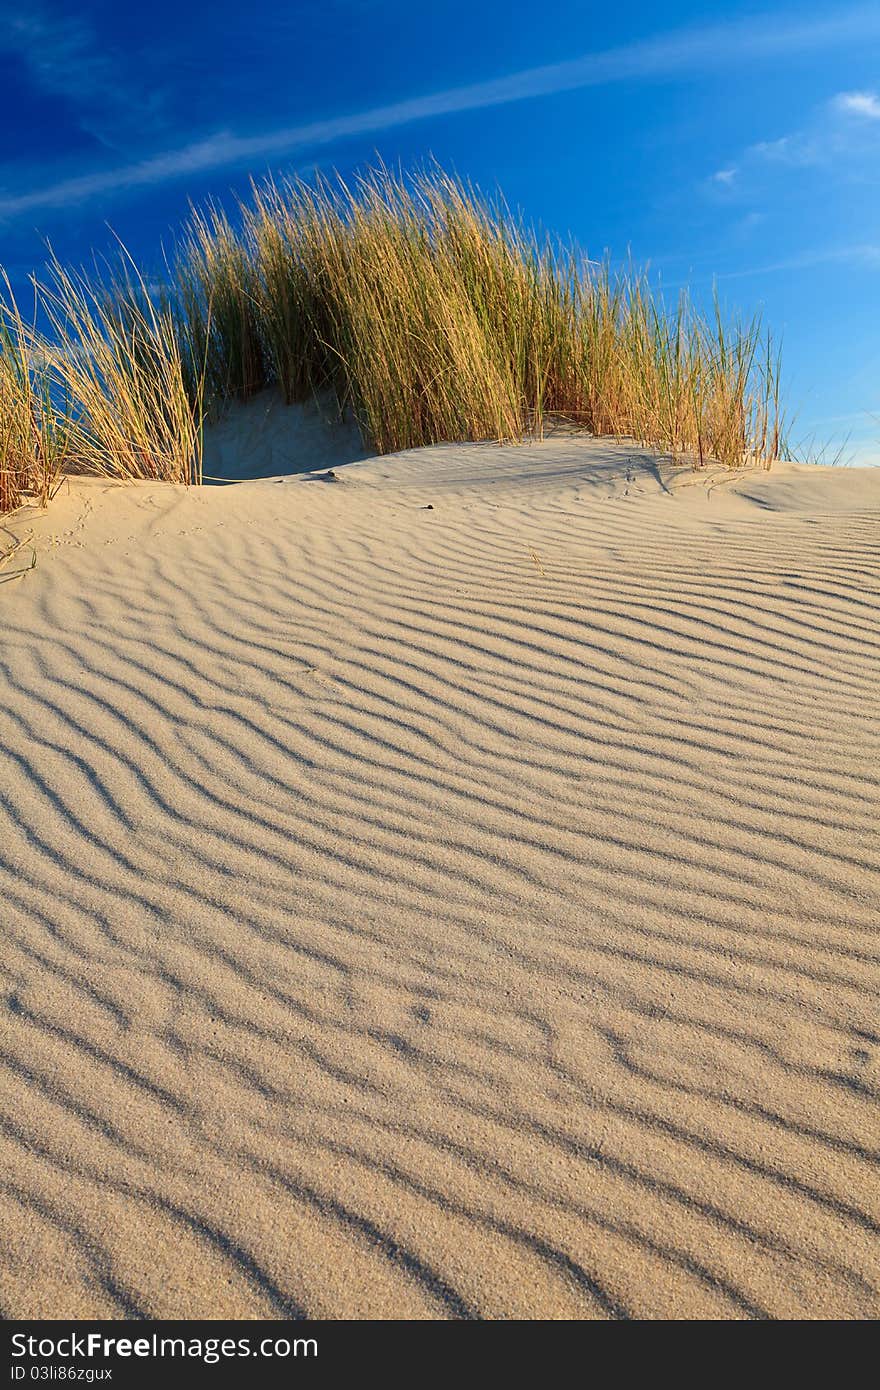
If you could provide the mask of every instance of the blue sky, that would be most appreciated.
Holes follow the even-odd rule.
[[[355,169],[375,156],[409,165],[431,155],[559,232],[572,232],[591,254],[647,261],[670,289],[689,282],[698,296],[710,295],[714,277],[725,305],[748,313],[757,308],[783,340],[789,398],[797,413],[794,437],[837,446],[849,436],[848,454],[860,463],[880,460],[880,4],[793,4],[587,3],[570,0],[441,0],[424,7],[407,0],[272,0],[156,1],[126,11],[115,1],[36,0],[24,6],[0,0],[0,260],[18,287],[42,261],[47,238],[63,259],[81,262],[110,244],[108,224],[147,265],[193,200],[245,191],[249,175],[284,169]]]

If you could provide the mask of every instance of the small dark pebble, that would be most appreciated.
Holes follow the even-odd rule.
[[[429,510],[433,510],[433,506],[432,504],[428,504],[422,509]]]

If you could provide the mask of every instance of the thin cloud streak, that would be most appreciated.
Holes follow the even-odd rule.
[[[770,262],[734,270],[724,271],[705,267],[705,257],[690,257],[682,253],[665,259],[668,266],[683,261],[689,262],[690,272],[683,278],[667,279],[661,277],[659,282],[666,292],[697,286],[806,270],[824,265],[856,266],[867,270],[880,271],[880,244],[866,242],[833,247],[815,248]]]
[[[430,94],[346,115],[246,137],[223,131],[186,146],[124,166],[68,178],[18,194],[0,197],[0,216],[6,219],[41,208],[62,206],[100,196],[147,187],[192,174],[253,163],[426,120],[591,87],[638,79],[651,79],[732,67],[744,61],[750,62],[880,38],[880,9],[872,5],[813,20],[781,24],[777,16],[678,32],[568,61],[524,70],[508,76]]]
[[[0,0],[0,55],[8,54],[25,67],[39,90],[66,99],[77,112],[76,124],[110,149],[119,152],[119,140],[124,133],[154,125],[161,102],[160,94],[142,88],[131,71],[126,72],[124,82],[120,82],[120,56],[105,52],[93,27],[84,16],[60,14],[57,9],[31,1],[25,6]]]
[[[768,264],[719,274],[714,277],[718,280],[730,280],[807,269],[826,264],[858,265],[870,269],[880,270],[880,244],[862,243],[841,247],[820,249],[806,252]]]

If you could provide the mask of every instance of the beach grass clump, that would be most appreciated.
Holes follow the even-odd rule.
[[[203,210],[193,210],[175,261],[175,275],[168,302],[173,304],[183,359],[188,367],[188,384],[192,395],[203,382],[209,399],[220,402],[230,399],[247,400],[266,385],[267,377],[263,332],[255,299],[255,268],[250,246],[234,229],[225,211],[212,204]]]
[[[52,389],[52,374],[44,347],[32,325],[23,319],[7,277],[0,271],[0,513],[14,510],[30,499],[45,506],[56,487],[70,446],[69,413],[63,398]]]
[[[716,299],[711,315],[699,315],[687,293],[682,293],[672,309],[649,286],[645,277],[634,270],[613,278],[606,266],[584,282],[580,314],[587,346],[584,361],[586,416],[594,433],[629,436],[654,449],[703,464],[710,458],[734,467],[778,458],[782,423],[779,395],[779,362],[769,341],[765,343],[759,319],[726,323]]]
[[[273,179],[253,188],[252,202],[242,208],[243,236],[252,267],[251,294],[264,347],[263,363],[267,381],[276,380],[288,405],[303,400],[334,387],[342,398],[347,394],[345,367],[336,344],[338,315],[334,282],[330,279],[330,268],[338,263],[338,244],[342,223],[332,198],[300,181],[279,186]]]
[[[334,203],[325,193],[320,210],[327,234],[315,241],[316,283],[324,286],[327,341],[340,365],[346,393],[370,444],[381,453],[449,440],[476,439],[512,439],[521,435],[525,420],[510,366],[476,297],[470,295],[465,268],[457,259],[455,246],[432,206],[417,185],[413,192],[388,176],[374,176],[361,182],[352,193],[343,188]]]
[[[539,431],[547,414],[566,416],[593,434],[625,437],[700,463],[712,458],[732,466],[775,458],[780,440],[778,361],[764,343],[758,321],[726,323],[718,307],[702,316],[685,293],[670,307],[639,270],[592,263],[577,249],[538,235],[508,211],[437,168],[404,179],[381,166],[349,185],[338,179],[270,181],[254,189],[236,224],[216,209],[194,213],[175,259],[171,304],[191,377],[204,361],[211,399],[245,398],[274,380],[289,403],[328,389],[356,413],[367,445],[379,453],[456,440],[515,440]]]
[[[367,443],[380,453],[455,439],[518,439],[533,422],[543,399],[544,346],[537,347],[547,330],[542,294],[553,287],[521,232],[439,171],[404,182],[380,168],[349,187],[341,181],[318,180],[313,186],[299,179],[260,187],[243,216],[244,237],[256,269],[256,297],[267,346],[267,366],[289,401],[329,387],[355,411]]]
[[[152,290],[124,255],[117,274],[108,279],[71,272],[53,260],[50,284],[42,289],[42,300],[50,328],[45,347],[55,380],[70,402],[70,462],[80,471],[116,478],[149,479],[188,484],[200,482],[202,449],[201,382],[192,376],[181,345],[177,320],[162,295]]]
[[[111,477],[200,482],[202,419],[232,400],[245,400],[275,382],[288,404],[330,392],[358,420],[366,446],[381,454],[445,441],[515,441],[540,435],[546,416],[563,416],[593,435],[626,438],[698,465],[713,459],[732,467],[772,461],[782,448],[778,358],[757,320],[729,320],[716,304],[704,314],[685,292],[670,305],[639,269],[592,262],[577,248],[539,233],[494,201],[436,167],[405,177],[379,166],[348,185],[340,179],[266,181],[230,216],[215,204],[193,212],[159,281],[148,284],[124,251],[116,275],[73,273],[52,260],[48,284],[37,291],[48,328],[38,337],[7,304],[0,318],[0,511],[27,494],[46,497],[62,463]]]

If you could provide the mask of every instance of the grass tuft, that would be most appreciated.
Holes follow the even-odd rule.
[[[701,317],[686,294],[671,308],[635,268],[618,273],[524,227],[500,202],[492,203],[437,168],[404,180],[380,166],[350,186],[338,179],[270,181],[254,189],[237,228],[217,210],[194,214],[182,243],[175,270],[175,311],[193,373],[204,356],[213,400],[244,397],[276,381],[288,403],[329,388],[356,413],[367,446],[383,453],[448,440],[514,440],[540,430],[546,414],[564,415],[595,434],[624,436],[700,463],[712,458],[733,466],[776,458],[780,445],[779,366],[756,321],[726,323],[716,302],[712,315]]]
[[[45,506],[57,486],[70,445],[69,414],[66,403],[52,388],[52,374],[44,348],[33,327],[23,319],[5,273],[0,270],[0,513],[14,510],[30,499]]]
[[[541,432],[546,415],[564,416],[593,434],[626,437],[694,463],[768,464],[781,452],[780,363],[758,320],[726,320],[718,303],[704,316],[685,293],[671,306],[635,267],[618,272],[528,228],[505,207],[434,167],[406,179],[379,166],[350,185],[339,179],[269,181],[256,187],[234,220],[214,204],[192,212],[162,283],[150,287],[124,251],[116,275],[88,277],[51,262],[49,283],[37,291],[49,328],[42,338],[24,324],[9,294],[0,311],[0,510],[8,510],[29,494],[46,500],[63,463],[107,476],[200,482],[203,414],[276,383],[288,403],[332,390],[342,410],[353,410],[368,448],[384,453],[451,440],[515,440]]]
[[[46,344],[52,371],[72,404],[70,422],[71,458],[79,469],[102,476],[135,479],[152,479],[185,484],[201,482],[202,430],[202,382],[187,369],[174,316],[167,303],[155,303],[144,279],[124,253],[118,273],[108,281],[70,272],[53,259],[50,285],[41,292],[52,332]]]

